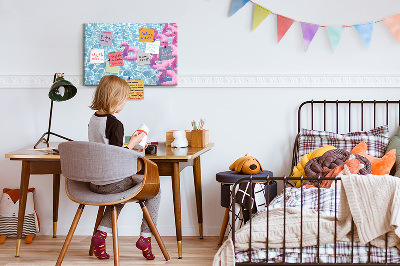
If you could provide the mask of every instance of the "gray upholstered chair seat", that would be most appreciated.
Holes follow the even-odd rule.
[[[128,198],[137,193],[142,185],[143,175],[137,175],[139,174],[133,176],[133,178],[138,184],[130,189],[119,193],[111,194],[102,194],[96,193],[90,190],[89,186],[89,182],[76,181],[71,179],[67,179],[66,184],[69,195],[74,201],[78,202],[84,202],[88,205],[100,205],[98,204],[112,205],[119,201],[123,201],[124,199]]]
[[[79,206],[69,231],[59,255],[56,266],[60,266],[63,260],[83,211],[85,205],[92,205],[99,206],[94,232],[96,232],[106,207],[111,209],[113,243],[114,259],[114,265],[119,266],[119,254],[118,233],[116,204],[132,201],[138,201],[144,216],[166,260],[170,259],[169,255],[155,225],[153,220],[144,202],[147,199],[153,198],[158,192],[160,184],[158,167],[155,163],[145,158],[140,158],[144,154],[124,148],[111,145],[93,142],[81,141],[62,142],[58,147],[60,153],[61,169],[62,173],[66,178],[65,186],[68,197],[73,201],[79,203]],[[115,182],[131,176],[137,185],[123,192],[112,194],[104,194],[96,193],[90,190],[90,182],[104,184]],[[143,167],[142,171],[143,175],[137,173],[138,159]],[[89,255],[93,256],[93,245],[90,246]]]

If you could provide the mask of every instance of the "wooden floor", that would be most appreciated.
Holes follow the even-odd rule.
[[[119,237],[120,245],[120,265],[158,265],[162,264],[171,265],[212,265],[213,258],[219,247],[217,244],[218,237],[205,237],[202,240],[197,237],[183,237],[182,245],[183,253],[183,258],[178,260],[176,237],[162,237],[171,258],[167,263],[164,258],[156,242],[152,237],[152,248],[156,258],[154,261],[148,261],[142,256],[141,251],[135,247],[135,243],[138,237],[131,237],[123,236]],[[59,236],[55,239],[50,236],[36,236],[31,244],[26,244],[22,241],[20,252],[20,257],[15,257],[16,238],[7,238],[4,244],[0,244],[0,266],[21,265],[54,265],[64,242],[66,236]],[[112,237],[108,237],[106,243],[107,251],[110,255],[110,260],[100,260],[95,257],[89,257],[88,252],[90,241],[90,237],[86,236],[74,236],[65,257],[62,265],[113,265],[112,244]]]

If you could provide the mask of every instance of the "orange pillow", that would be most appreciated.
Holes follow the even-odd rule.
[[[355,146],[351,151],[352,154],[357,154],[361,155],[365,157],[371,162],[372,172],[373,175],[382,175],[389,174],[391,169],[393,166],[395,162],[396,158],[396,149],[391,150],[381,158],[376,158],[367,154],[367,145],[365,141],[365,140]]]

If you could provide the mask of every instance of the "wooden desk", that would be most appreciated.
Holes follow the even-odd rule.
[[[182,259],[182,239],[181,216],[180,181],[180,171],[187,166],[193,166],[193,171],[196,201],[199,227],[199,232],[200,238],[203,238],[202,192],[201,185],[201,177],[200,156],[211,149],[214,145],[212,143],[202,148],[194,148],[190,147],[177,149],[166,146],[165,143],[159,143],[156,155],[146,155],[147,158],[155,162],[158,166],[160,176],[171,176],[172,181],[175,221],[178,252],[178,257]],[[7,154],[4,156],[12,160],[18,160],[22,162],[20,190],[20,201],[18,217],[16,257],[19,257],[22,237],[22,233],[30,175],[37,174],[53,174],[53,237],[56,237],[58,214],[61,169],[60,156],[56,154],[47,154],[42,151],[32,151],[27,149],[33,149],[33,145]],[[53,143],[52,147],[56,147],[58,143]]]

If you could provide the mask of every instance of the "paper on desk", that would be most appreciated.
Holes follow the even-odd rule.
[[[57,148],[49,147],[48,148],[32,149],[27,149],[27,151],[42,151],[48,153],[55,154],[59,153],[59,152]]]

